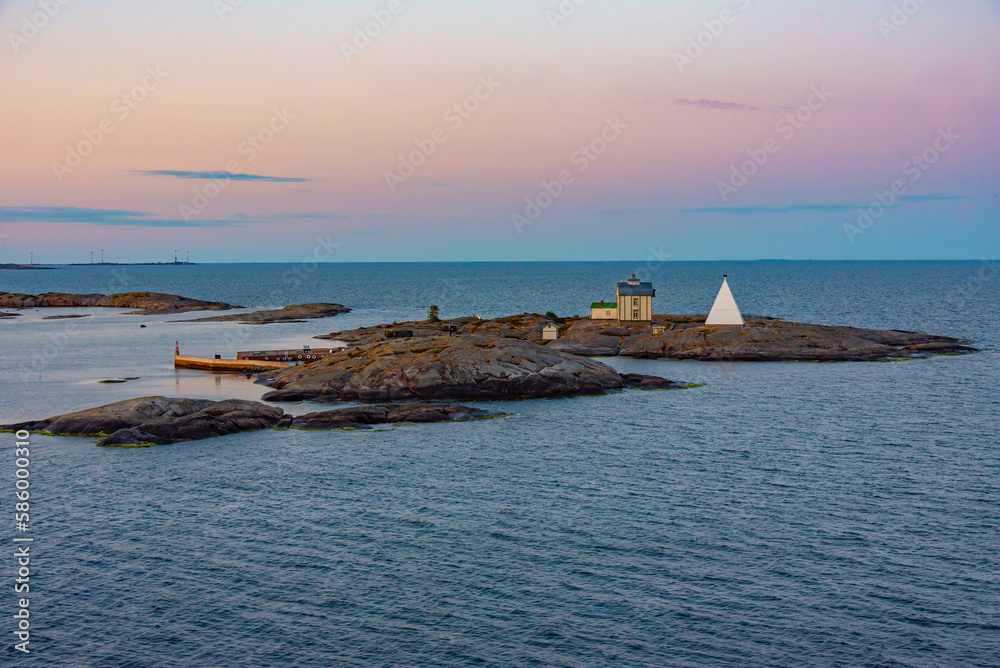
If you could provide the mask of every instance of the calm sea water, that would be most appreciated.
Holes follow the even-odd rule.
[[[278,345],[319,344],[313,334],[422,316],[433,301],[445,316],[538,312],[581,313],[629,273],[649,274],[658,287],[657,312],[707,313],[725,272],[745,312],[816,322],[926,331],[976,340],[982,354],[889,364],[710,364],[612,359],[614,367],[703,384],[694,390],[482,405],[513,412],[513,418],[479,423],[417,426],[362,433],[263,432],[150,450],[99,450],[87,439],[33,437],[34,544],[31,658],[12,654],[14,596],[8,585],[0,624],[7,666],[188,666],[1000,666],[1000,518],[997,266],[983,263],[644,263],[129,267],[0,273],[0,290],[24,292],[153,290],[260,307],[333,300],[357,309],[336,319],[253,328],[227,324],[178,324],[175,317],[130,317],[107,311],[82,320],[42,320],[51,310],[0,323],[0,422],[41,417],[148,394],[258,398],[264,389],[243,379],[172,370],[174,340],[189,354],[208,355]],[[1,479],[13,486],[12,436],[6,437]],[[126,385],[98,385],[97,380],[124,376],[141,378]],[[15,576],[9,555],[0,565],[6,583]]]

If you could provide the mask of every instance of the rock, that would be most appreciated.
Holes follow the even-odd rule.
[[[20,317],[21,314],[15,313],[4,312],[0,312],[0,319],[10,319]]]
[[[278,408],[255,402],[236,400],[218,401],[149,397],[124,401],[97,408],[38,421],[5,426],[0,430],[14,432],[22,430],[65,436],[85,436],[102,438],[96,445],[103,447],[142,447],[200,440],[231,434],[274,428],[294,428],[310,430],[368,429],[377,424],[422,423],[475,420],[502,417],[506,414],[462,406],[415,403],[400,405],[360,406],[310,414],[294,418]]]
[[[654,316],[654,323],[664,328],[663,332],[654,330],[651,324],[617,324],[612,329],[603,321],[577,320],[565,329],[560,338],[549,345],[549,349],[589,356],[621,355],[630,357],[712,361],[875,361],[892,359],[929,357],[936,354],[977,352],[959,339],[911,332],[875,330],[788,322],[762,317],[748,317],[746,327],[704,326],[705,316]]]
[[[139,292],[108,295],[96,294],[80,294],[48,293],[33,295],[0,292],[0,308],[48,308],[61,307],[132,308],[141,309],[128,315],[150,315],[202,311],[229,310],[242,307],[219,302],[209,302],[161,293]]]
[[[622,377],[628,387],[638,389],[649,390],[660,389],[658,390],[678,389],[684,387],[679,383],[655,376],[636,374],[622,374]]]
[[[338,409],[333,411],[313,413],[291,419],[291,426],[296,429],[313,430],[358,429],[371,429],[372,425],[383,424],[416,423],[432,423],[450,421],[462,421],[503,417],[503,413],[476,409],[462,406],[423,404],[414,404],[366,406]]]
[[[56,320],[77,319],[91,317],[91,314],[85,314],[83,315],[71,315],[49,316],[42,319],[44,320]]]
[[[263,380],[275,389],[262,398],[266,401],[283,402],[301,400],[325,402],[345,401],[386,402],[415,400],[430,401],[528,399],[600,394],[629,387],[628,382],[614,369],[599,362],[545,347],[520,338],[540,337],[543,319],[529,321],[516,337],[507,327],[465,328],[455,337],[442,334],[440,327],[408,325],[406,331],[412,330],[413,338],[385,338],[385,332],[372,328],[329,336],[341,340],[355,340],[357,344],[319,361],[270,374]]]
[[[316,303],[312,304],[293,305],[277,310],[259,311],[247,314],[238,314],[210,317],[181,321],[179,322],[213,322],[238,321],[242,324],[269,324],[281,322],[303,322],[307,320],[331,317],[345,313],[349,313],[351,309],[339,304]]]
[[[101,447],[143,447],[153,445],[169,445],[176,442],[167,438],[163,438],[143,431],[140,429],[136,428],[134,429],[122,429],[117,431],[100,441],[98,445]]]
[[[17,431],[45,432],[57,435],[107,437],[97,445],[139,445],[151,443],[163,444],[205,439],[228,434],[266,429],[277,425],[285,415],[281,409],[254,402],[235,400],[215,402],[207,400],[179,399],[160,397],[147,397],[124,401],[101,407],[39,421],[7,426],[4,430]],[[151,435],[157,440],[148,440]]]

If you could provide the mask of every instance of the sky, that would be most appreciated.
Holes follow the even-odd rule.
[[[116,262],[170,261],[177,249],[199,262],[422,261],[990,259],[998,252],[1000,193],[1000,0],[859,0],[782,2],[762,0],[324,0],[0,0],[0,262],[88,262],[93,250]]]

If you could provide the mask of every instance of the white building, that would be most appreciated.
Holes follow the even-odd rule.
[[[724,275],[724,281],[710,314],[705,324],[709,326],[745,326],[745,321],[728,284],[727,275]]]
[[[617,300],[613,301],[603,301],[593,303],[591,309],[591,319],[596,320],[618,320],[618,307]]]
[[[559,337],[560,330],[555,324],[550,324],[543,328],[543,340],[557,340]]]

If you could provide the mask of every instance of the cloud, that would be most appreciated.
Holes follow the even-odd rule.
[[[843,203],[839,204],[806,204],[783,206],[711,207],[684,209],[684,213],[743,215],[764,215],[789,214],[798,212],[837,213],[851,212],[871,206],[871,204]],[[914,195],[901,197],[900,200],[917,204],[941,201],[968,199],[970,196],[952,195]]]
[[[796,205],[781,207],[758,206],[740,207],[716,207],[696,208],[683,210],[684,213],[711,213],[737,215],[786,214],[803,211],[833,213],[856,210],[860,205],[854,204],[811,204],[809,205]]]
[[[902,200],[917,203],[924,202],[945,201],[966,199],[970,199],[970,196],[952,195],[913,195],[911,196],[905,196],[901,197]]]
[[[677,98],[672,103],[678,106],[688,106],[712,110],[729,110],[752,111],[783,110],[787,110],[787,107],[761,107],[750,104],[703,99],[693,100]]]
[[[162,176],[185,179],[204,180],[226,180],[250,182],[297,183],[303,183],[312,181],[312,179],[293,177],[277,177],[252,174],[234,173],[223,171],[199,171],[177,170],[139,170],[131,173],[146,176]]]
[[[76,207],[0,207],[0,222],[11,223],[28,223],[32,222],[49,223],[94,224],[105,226],[174,227],[223,227],[243,225],[260,221],[246,217],[240,217],[229,219],[193,219],[189,222],[182,219],[164,219],[147,212],[113,209],[96,209]]]
[[[190,220],[163,218],[151,213],[138,211],[114,209],[97,209],[77,207],[0,207],[0,223],[50,223],[95,224],[103,226],[128,226],[160,228],[189,227],[226,227],[245,226],[271,223],[277,221],[308,220],[349,220],[357,218],[378,218],[386,216],[378,214],[345,215],[332,213],[314,212],[279,214],[263,216],[259,215],[235,214],[231,218],[203,219],[194,218]]]

